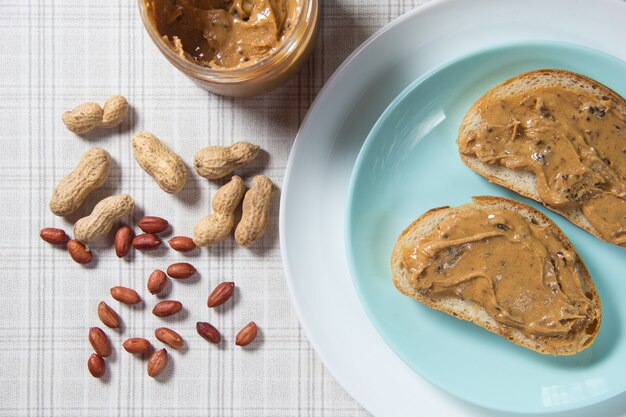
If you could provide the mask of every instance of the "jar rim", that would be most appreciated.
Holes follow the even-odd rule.
[[[216,69],[205,67],[182,58],[173,51],[165,42],[147,12],[147,0],[138,0],[140,15],[144,26],[153,42],[165,57],[173,64],[193,77],[205,81],[227,83],[231,82],[235,83],[247,80],[254,74],[258,74],[258,70],[271,64],[277,65],[286,60],[301,40],[296,29],[301,26],[303,21],[315,24],[316,16],[311,16],[317,9],[316,5],[319,0],[303,0],[302,8],[294,28],[281,45],[265,57],[255,63],[241,68],[223,69]]]

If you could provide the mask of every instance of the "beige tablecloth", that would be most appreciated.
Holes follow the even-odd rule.
[[[402,0],[381,1],[341,0],[323,2],[321,35],[314,55],[297,77],[279,90],[258,98],[236,99],[215,96],[200,89],[163,59],[144,31],[135,0],[113,1],[30,0],[4,3],[0,17],[1,50],[0,179],[4,228],[0,255],[4,277],[0,300],[0,414],[8,416],[175,416],[362,416],[367,414],[332,378],[311,348],[291,306],[281,264],[278,236],[278,198],[289,152],[301,121],[322,85],[351,51],[381,26],[424,1]],[[267,174],[277,185],[270,226],[262,241],[250,250],[239,248],[230,238],[217,247],[185,256],[170,250],[133,254],[127,261],[116,258],[110,241],[93,245],[97,260],[87,269],[70,261],[66,251],[43,243],[37,235],[43,226],[70,228],[73,221],[89,212],[99,199],[111,194],[130,193],[138,206],[131,223],[145,214],[162,216],[172,222],[172,235],[189,235],[196,220],[208,212],[210,197],[219,186],[193,174],[181,195],[169,196],[135,163],[129,144],[132,133],[140,129],[151,130],[190,164],[196,151],[203,146],[245,140],[260,144],[265,152],[240,174],[249,182],[253,174]],[[105,186],[90,195],[80,211],[66,219],[53,216],[46,205],[56,182],[72,169],[81,154],[94,145],[108,149],[115,161]],[[125,94],[133,108],[128,120],[119,128],[79,137],[69,132],[60,121],[62,112],[85,100],[102,101],[114,93]],[[178,331],[187,340],[187,349],[170,352],[170,365],[157,381],[146,375],[146,361],[124,351],[120,345],[127,337],[146,337],[159,347],[152,330],[164,324]],[[166,321],[149,313],[157,299],[145,290],[148,273],[176,261],[189,261],[199,269],[198,278],[171,284],[168,297],[184,302],[185,312]],[[91,378],[85,365],[92,350],[87,338],[89,326],[100,326],[95,307],[103,299],[123,316],[121,331],[106,330],[115,348],[103,380]],[[239,285],[233,301],[216,312],[205,307],[209,290],[223,280],[233,280]],[[146,302],[131,308],[112,300],[108,289],[116,284],[136,288]],[[234,346],[235,332],[252,319],[260,326],[260,338],[249,350]],[[218,346],[210,345],[195,333],[196,321],[209,321],[222,331],[224,341]]]

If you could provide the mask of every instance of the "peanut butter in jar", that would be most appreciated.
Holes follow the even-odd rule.
[[[219,94],[235,96],[251,96],[272,90],[293,76],[311,52],[318,28],[318,0],[139,0],[143,18],[148,32],[161,51],[174,65],[199,84],[209,90]]]

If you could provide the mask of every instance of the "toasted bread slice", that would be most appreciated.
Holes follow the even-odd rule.
[[[486,196],[484,197],[474,197],[472,203],[457,207],[443,207],[431,209],[410,224],[399,236],[392,252],[391,267],[394,284],[399,291],[431,308],[445,312],[458,318],[472,322],[519,345],[544,354],[563,355],[572,355],[584,349],[592,343],[599,331],[601,320],[601,303],[591,278],[584,264],[567,238],[554,222],[537,210],[522,203],[504,198]],[[410,273],[403,263],[403,251],[405,247],[415,247],[422,236],[429,235],[444,219],[468,209],[468,207],[483,209],[503,209],[517,212],[527,221],[549,229],[562,244],[565,249],[575,254],[575,261],[584,280],[586,297],[590,300],[586,327],[581,327],[563,343],[559,343],[557,348],[544,337],[529,336],[516,328],[500,323],[489,314],[485,308],[472,300],[453,296],[445,296],[433,298],[426,297],[410,284]]]
[[[529,92],[536,88],[556,86],[565,88],[574,92],[580,92],[591,95],[599,99],[610,99],[615,105],[615,109],[626,118],[626,101],[612,90],[594,80],[576,73],[563,70],[551,69],[545,69],[525,73],[508,80],[490,90],[472,105],[461,122],[457,144],[462,142],[481,126],[482,119],[478,109],[488,100],[496,99]],[[510,169],[502,165],[483,163],[477,156],[467,154],[459,153],[465,165],[491,182],[507,188],[521,195],[535,200],[543,204],[551,210],[563,216],[577,226],[585,230],[599,239],[607,241],[589,221],[579,208],[559,208],[544,203],[537,190],[535,175],[532,171]]]

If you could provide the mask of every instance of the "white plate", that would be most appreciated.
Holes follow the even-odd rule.
[[[409,84],[425,72],[454,58],[484,47],[517,40],[560,40],[594,48],[626,60],[623,41],[626,37],[626,2],[619,0],[586,1],[554,0],[547,2],[536,0],[522,1],[457,0],[432,2],[396,19],[378,32],[356,50],[332,76],[312,106],[300,130],[289,159],[281,199],[281,249],[288,283],[294,305],[307,335],[323,362],[343,387],[371,413],[381,416],[433,415],[458,416],[503,415],[466,403],[439,390],[411,370],[391,351],[371,325],[361,306],[350,278],[344,246],[344,217],[348,183],[356,156],[371,127],[390,102]],[[566,416],[626,416],[626,394],[589,408],[568,412]]]

